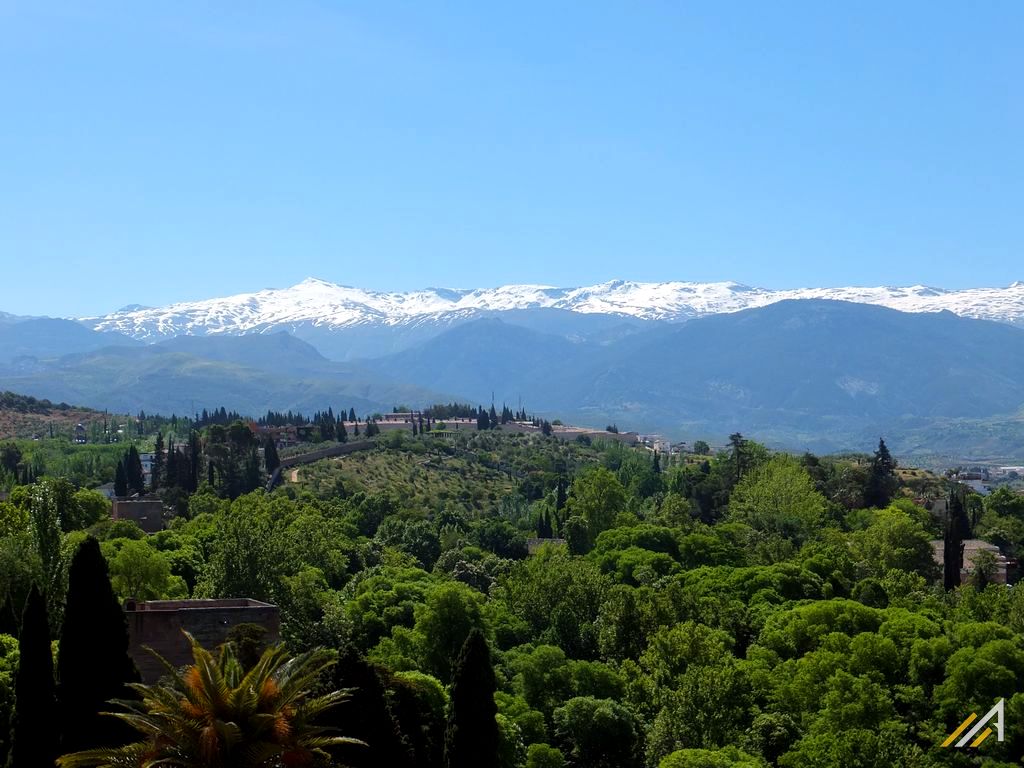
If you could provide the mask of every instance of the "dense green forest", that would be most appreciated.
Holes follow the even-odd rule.
[[[1024,751],[1024,601],[1018,589],[994,582],[994,562],[983,562],[962,587],[936,565],[932,542],[984,538],[1014,558],[1024,544],[1024,498],[1004,488],[983,499],[930,473],[898,471],[882,443],[873,455],[834,457],[777,455],[737,434],[715,455],[665,455],[608,441],[571,441],[488,429],[453,436],[384,432],[373,450],[303,466],[270,494],[260,488],[270,466],[266,447],[241,423],[210,423],[202,431],[167,440],[155,482],[172,515],[166,530],[148,537],[132,523],[111,521],[103,498],[75,486],[91,474],[69,472],[77,460],[55,461],[32,485],[14,485],[0,515],[0,751],[10,751],[21,631],[23,642],[37,588],[51,639],[72,635],[74,564],[95,540],[109,574],[109,593],[117,598],[242,597],[271,601],[281,607],[283,647],[263,672],[293,653],[311,664],[327,651],[316,691],[350,689],[348,701],[325,710],[323,724],[370,745],[327,744],[331,765],[629,768],[1017,766]],[[965,751],[939,745],[970,712],[981,714],[1005,697],[1005,737]],[[230,660],[202,667],[228,687],[240,683]],[[136,472],[124,446],[104,446],[117,472]],[[55,665],[58,698],[70,663],[61,644]],[[73,733],[63,751],[89,746]]]

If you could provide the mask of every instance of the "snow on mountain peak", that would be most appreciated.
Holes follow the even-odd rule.
[[[476,289],[430,288],[405,292],[382,292],[341,285],[310,276],[294,286],[154,308],[132,305],[102,317],[82,318],[96,330],[114,330],[145,341],[178,335],[237,334],[292,328],[304,324],[338,329],[358,325],[402,325],[485,312],[550,308],[582,313],[610,314],[649,320],[674,321],[766,305],[782,300],[807,298],[840,300],[880,305],[908,312],[951,311],[960,315],[1024,325],[1024,283],[1016,282],[1007,288],[940,289],[927,286],[810,288],[770,290],[732,282],[638,282],[620,279],[589,286],[562,288],[540,284],[516,284]]]

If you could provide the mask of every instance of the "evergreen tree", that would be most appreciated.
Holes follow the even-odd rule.
[[[272,475],[276,469],[280,466],[280,460],[277,451],[275,442],[273,438],[268,436],[265,441],[264,448],[264,462],[266,469],[268,475]]]
[[[655,474],[660,474],[661,472],[660,456],[658,451],[654,451],[653,456],[652,465],[652,469]]]
[[[358,438],[360,433],[359,432],[358,422],[353,421],[353,433],[354,437]]]
[[[185,490],[189,493],[195,493],[198,488],[199,482],[202,455],[199,435],[197,431],[191,430],[189,435],[188,454],[188,468],[187,483]]]
[[[166,465],[164,473],[164,486],[169,488],[180,486],[179,477],[179,457],[178,452],[172,438],[168,443]]]
[[[356,422],[356,415],[354,409],[355,408],[350,408],[349,411],[348,417],[348,421],[354,423]]]
[[[564,476],[559,476],[556,489],[556,511],[560,511],[564,508],[567,501],[567,484]]]
[[[134,445],[131,445],[124,459],[124,467],[128,489],[130,493],[134,493],[141,494],[145,492],[144,479],[144,474],[140,456]]]
[[[33,585],[24,611],[19,642],[19,664],[15,679],[15,701],[11,733],[11,744],[8,760],[8,768],[33,768],[52,767],[58,754],[58,744],[54,736],[54,727],[59,723],[50,637],[50,630],[46,602],[37,586]]]
[[[945,590],[950,591],[961,586],[961,570],[963,566],[964,539],[970,536],[970,532],[967,517],[964,486],[956,484],[951,490],[948,502],[943,541],[943,581]]]
[[[445,768],[475,768],[499,766],[499,732],[496,719],[497,709],[494,699],[496,684],[488,645],[481,631],[474,628],[467,638],[456,662],[453,674],[445,743]]]
[[[417,423],[415,419],[412,419],[412,434],[414,437],[418,435]]]
[[[132,729],[119,720],[98,713],[110,710],[110,699],[132,699],[132,692],[125,684],[138,681],[137,670],[127,653],[128,633],[124,615],[111,586],[107,565],[96,539],[89,536],[78,548],[70,565],[64,617],[59,643],[58,666],[58,699],[63,732],[60,746],[63,753],[91,748],[122,745],[132,738]]]
[[[542,509],[539,516],[537,531],[538,538],[553,538],[553,531],[550,519],[550,516],[547,509]]]
[[[488,414],[488,420],[490,428],[494,428],[498,423],[498,416],[494,406],[493,401]]]
[[[382,765],[391,768],[413,768],[414,758],[409,745],[404,738],[388,701],[387,692],[377,669],[360,656],[356,650],[350,647],[341,654],[335,667],[332,688],[351,690],[350,698],[336,710],[336,727],[350,737],[363,741],[366,745],[343,745],[334,752],[341,763],[352,768],[377,768]]]
[[[118,497],[126,497],[128,494],[128,489],[127,478],[124,466],[123,461],[119,461],[117,465],[115,473],[114,488],[115,495]]]
[[[157,434],[152,465],[152,473],[151,488],[154,492],[159,489],[163,481],[164,473],[164,441],[162,431]]]
[[[746,466],[746,447],[747,441],[740,432],[729,435],[729,442],[731,449],[731,455],[730,459],[733,466],[734,476],[734,480],[737,484],[742,477]]]
[[[878,447],[872,459],[865,490],[865,503],[870,507],[884,508],[891,502],[897,488],[897,478],[895,473],[896,463],[893,459],[883,439],[880,438]]]
[[[343,443],[347,442],[348,438],[348,434],[344,422],[339,420],[336,433],[337,441]]]

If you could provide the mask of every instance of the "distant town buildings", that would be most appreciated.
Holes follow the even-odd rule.
[[[997,546],[979,539],[971,539],[963,541],[963,562],[961,570],[961,584],[968,584],[976,569],[980,553],[985,552],[989,553],[995,558],[995,569],[990,578],[992,582],[999,584],[1013,583],[1016,579],[1018,563],[1006,557]],[[940,539],[931,542],[935,561],[941,569],[944,565],[944,542]]]

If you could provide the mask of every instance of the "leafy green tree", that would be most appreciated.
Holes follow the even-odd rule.
[[[595,540],[600,533],[612,526],[617,515],[624,510],[626,501],[625,490],[614,473],[603,467],[593,467],[578,475],[572,484],[566,506],[569,516],[578,516],[586,521],[591,541]]]
[[[227,511],[218,517],[209,562],[197,591],[207,597],[247,597],[259,600],[272,600],[279,591],[281,578],[285,571],[281,546],[282,542],[281,532],[269,505],[259,492],[235,499]]]
[[[629,768],[640,764],[639,751],[641,734],[636,719],[628,709],[618,702],[590,697],[575,697],[554,711],[553,719],[556,737],[564,754],[568,755],[570,764],[595,768]]]
[[[565,759],[560,750],[547,744],[541,743],[535,743],[528,746],[527,754],[526,768],[565,768],[566,764]]]
[[[29,511],[30,525],[33,541],[41,564],[42,576],[41,588],[47,598],[49,614],[53,615],[59,612],[59,602],[63,595],[62,583],[65,560],[62,548],[62,523],[67,517],[67,512],[71,505],[71,490],[67,483],[45,479],[33,486]]]
[[[777,535],[799,544],[806,540],[824,521],[825,499],[815,488],[810,477],[798,461],[788,456],[778,455],[746,475],[734,489],[729,502],[730,515],[735,519],[745,522],[760,531]]]
[[[515,565],[507,577],[500,582],[495,597],[505,603],[512,614],[525,622],[537,641],[559,646],[572,658],[594,658],[598,650],[596,621],[611,581],[593,564],[571,556],[563,549],[543,550],[538,554]]]
[[[81,489],[74,492],[72,496],[72,502],[69,506],[68,515],[64,521],[64,531],[83,529],[109,518],[111,511],[110,501],[102,494],[96,491],[87,489]]]
[[[466,639],[455,665],[451,688],[451,699],[446,734],[444,760],[445,768],[477,768],[481,766],[495,766],[499,764],[499,734],[497,720],[497,709],[494,699],[496,685],[487,642],[481,630],[473,630]]]
[[[747,754],[734,747],[727,747],[720,749],[683,749],[672,753],[658,763],[658,768],[765,768],[766,763],[758,757]]]
[[[7,764],[11,768],[26,766],[52,766],[58,753],[53,727],[59,721],[56,697],[48,615],[45,600],[37,587],[33,587],[24,611],[18,646],[20,662],[15,679],[15,707],[12,720],[11,743]]]
[[[116,593],[123,599],[133,598],[140,600],[179,598],[187,597],[187,588],[182,578],[172,575],[169,561],[162,553],[154,549],[148,542],[141,540],[124,540],[108,560],[112,584]]]
[[[919,574],[930,581],[938,576],[929,534],[917,521],[913,520],[904,512],[894,508],[889,508],[876,513],[874,522],[865,529],[851,534],[852,549],[869,575],[881,578],[893,569]]]
[[[478,592],[456,581],[439,585],[427,593],[425,605],[417,607],[415,630],[421,637],[423,669],[441,680],[449,680],[452,676],[452,666],[471,633],[484,628],[481,606],[483,601]]]
[[[356,742],[351,737],[336,735],[334,730],[318,724],[317,720],[345,699],[343,690],[314,695],[314,688],[333,660],[331,653],[322,649],[290,658],[282,646],[267,649],[255,666],[246,672],[232,654],[230,645],[223,646],[217,659],[191,638],[194,664],[180,672],[167,663],[169,675],[158,685],[132,685],[139,699],[117,702],[127,711],[116,716],[139,732],[144,740],[120,747],[89,749],[66,755],[58,761],[59,768],[84,768],[91,766],[165,765],[261,767],[323,764],[329,757],[328,749]]]
[[[0,501],[0,537],[12,536],[18,533],[26,531],[28,528],[29,517],[26,510],[7,501]]]
[[[710,446],[705,440],[696,440],[692,445],[692,452],[697,455],[701,455],[705,456],[710,454]]]

